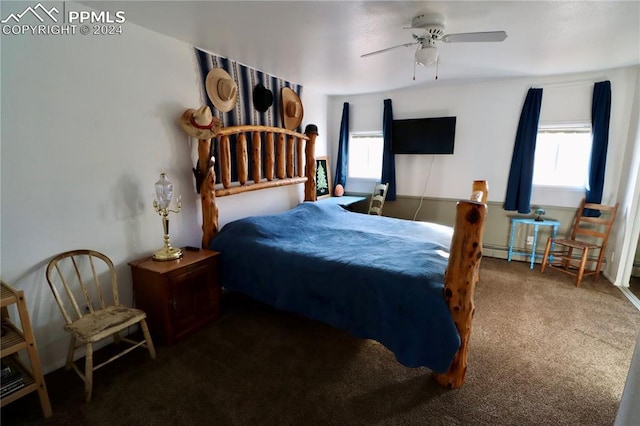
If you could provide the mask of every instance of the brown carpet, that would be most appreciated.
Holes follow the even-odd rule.
[[[435,384],[426,368],[408,369],[397,363],[389,351],[373,341],[359,340],[340,330],[291,314],[280,312],[237,295],[225,295],[223,313],[216,322],[172,347],[158,346],[158,360],[151,361],[145,351],[137,351],[96,372],[93,402],[84,404],[82,381],[72,372],[58,370],[46,376],[54,415],[43,422],[35,393],[2,409],[2,425],[42,424],[61,425],[572,425],[613,425],[640,323],[640,314],[620,292],[601,277],[600,282],[585,281],[580,289],[574,286],[572,277],[553,270],[540,274],[539,267],[531,271],[526,263],[487,258],[482,262],[481,279],[476,291],[476,315],[471,340],[467,383],[459,390],[446,390]]]

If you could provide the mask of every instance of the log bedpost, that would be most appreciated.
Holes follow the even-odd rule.
[[[309,139],[306,144],[305,151],[306,166],[305,167],[305,175],[307,179],[305,183],[305,194],[304,201],[316,201],[317,197],[316,190],[316,173],[315,150],[315,141],[318,134],[317,126],[311,124],[306,126],[305,130],[305,134]]]
[[[460,336],[461,343],[448,370],[444,373],[435,375],[436,381],[441,385],[451,389],[459,388],[464,384],[468,361],[468,348],[473,316],[475,311],[474,298],[475,287],[479,277],[479,271],[482,255],[482,240],[487,212],[487,207],[485,203],[477,201],[458,201],[457,206],[456,219],[447,269],[445,273],[445,282],[444,295]],[[473,187],[472,198],[477,198],[479,190],[483,192],[480,199],[486,200],[487,186],[485,181],[475,181]]]
[[[488,182],[485,180],[474,180],[472,186],[472,194],[470,198],[471,200],[483,203],[487,203],[488,191]]]
[[[215,160],[211,155],[210,149],[211,143],[211,139],[200,139],[198,142],[198,173],[205,177],[200,184],[199,192],[201,197],[203,220],[202,231],[203,229],[202,248],[207,248],[211,239],[216,235],[218,228],[218,211],[215,198],[215,167],[214,169]]]
[[[215,169],[213,164],[208,170],[205,178],[202,183],[201,190],[201,197],[203,221],[202,228],[203,232],[202,243],[202,249],[208,249],[210,242],[217,233],[218,231],[218,209],[216,204],[215,187]]]
[[[208,171],[211,161],[210,149],[211,149],[211,139],[198,139],[198,151],[197,172],[197,176],[205,177]],[[196,183],[201,186],[196,189],[200,191],[202,185],[202,181],[197,181]]]

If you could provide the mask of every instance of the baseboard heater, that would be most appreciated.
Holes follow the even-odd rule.
[[[505,258],[507,258],[509,249],[505,246],[491,245],[483,245],[483,250],[490,250],[504,252],[505,254]],[[529,258],[531,254],[522,254],[520,247],[518,250],[519,254],[515,254],[512,256],[516,256],[519,258]],[[582,257],[574,255],[571,260],[579,262]],[[588,257],[587,262],[597,262],[597,258]],[[536,251],[536,255],[541,256],[544,254],[544,251]],[[604,266],[607,264],[607,260],[606,255],[602,262]],[[637,265],[634,263],[634,267]]]

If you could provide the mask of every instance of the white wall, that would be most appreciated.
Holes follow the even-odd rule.
[[[199,199],[195,193],[191,169],[196,159],[196,141],[189,139],[176,123],[184,109],[198,107],[202,103],[199,73],[193,47],[126,22],[121,36],[27,36],[2,36],[1,101],[1,220],[0,273],[4,281],[25,292],[41,358],[46,372],[63,365],[67,342],[61,318],[47,285],[44,272],[48,260],[59,252],[80,248],[90,248],[106,253],[117,265],[123,302],[130,303],[132,299],[131,277],[127,262],[148,255],[162,246],[162,225],[152,206],[154,184],[163,168],[175,185],[175,194],[182,194],[183,212],[170,215],[171,241],[174,246],[199,245],[201,237]],[[302,186],[298,185],[220,200],[221,224],[254,211],[269,212],[284,211],[302,200]],[[305,89],[302,99],[305,107],[304,124],[317,123],[321,135],[326,134],[326,97]],[[317,139],[319,152],[326,152],[326,143],[322,137]],[[83,8],[68,1],[66,7]]]
[[[619,217],[622,223],[618,230],[618,241],[622,241],[620,251],[614,263],[618,265],[616,277],[616,285],[628,287],[635,259],[639,250],[638,245],[640,233],[640,115],[640,72],[637,76],[637,83],[634,95],[634,105],[631,114],[632,118],[629,129],[629,139],[630,143],[626,152],[622,170],[621,182],[618,193],[618,199],[621,204]]]
[[[444,198],[464,198],[468,196],[470,181],[477,179],[489,180],[489,200],[502,203],[505,195],[515,136],[521,110],[527,91],[531,87],[543,87],[542,121],[569,121],[575,119],[590,119],[592,83],[609,79],[612,84],[612,102],[610,134],[603,202],[608,203],[623,202],[620,189],[632,184],[623,169],[633,167],[624,161],[631,154],[636,142],[635,128],[638,123],[636,90],[640,68],[636,66],[590,73],[536,78],[519,78],[459,84],[442,82],[400,90],[362,95],[329,97],[329,144],[333,163],[336,157],[340,122],[343,102],[350,102],[350,131],[381,130],[382,123],[383,99],[392,98],[394,119],[457,115],[455,155],[399,155],[395,156],[397,191],[398,195]],[[531,202],[559,206],[576,206],[584,195],[579,193],[572,196],[534,192]],[[623,216],[617,222],[610,243],[610,252],[621,253],[624,230],[628,228],[627,217]],[[370,182],[358,187],[358,182],[347,180],[347,192],[370,193]],[[607,265],[607,274],[615,283],[620,255]],[[631,206],[630,201],[623,211]]]

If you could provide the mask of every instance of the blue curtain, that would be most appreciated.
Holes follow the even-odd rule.
[[[536,89],[530,88],[527,94],[521,114],[516,136],[504,205],[504,209],[510,211],[516,210],[520,213],[526,214],[530,213],[530,200],[531,196],[536,142],[543,89]]]
[[[395,159],[392,150],[392,132],[393,116],[391,99],[384,99],[383,126],[383,156],[381,182],[389,184],[386,200],[396,201]]]
[[[349,131],[349,103],[344,101],[342,116],[339,139],[338,155],[334,183],[334,189],[339,184],[345,187],[348,170],[348,153]]]
[[[611,101],[611,81],[595,82],[593,93],[592,106],[592,147],[589,172],[588,186],[586,190],[586,202],[599,204],[602,200],[609,132]],[[583,216],[599,216],[600,212],[586,209]]]

